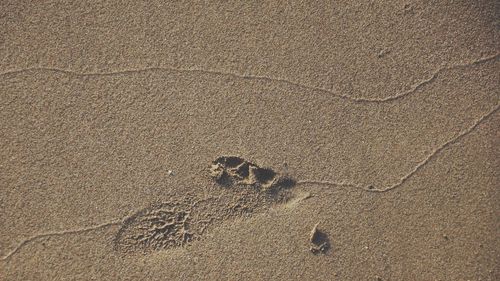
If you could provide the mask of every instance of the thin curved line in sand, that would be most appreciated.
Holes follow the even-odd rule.
[[[420,162],[408,173],[401,178],[394,184],[390,186],[383,188],[375,188],[373,185],[363,186],[359,184],[342,182],[327,181],[309,180],[301,180],[297,181],[297,184],[314,184],[332,186],[338,186],[353,187],[363,189],[370,192],[384,192],[389,191],[401,186],[409,179],[413,176],[421,169],[433,159],[441,152],[475,130],[481,123],[497,112],[500,107],[498,104],[494,109],[490,111],[476,120],[473,125],[462,131],[457,135],[441,145],[437,148],[424,159]]]
[[[305,89],[327,93],[331,94],[338,98],[358,103],[382,103],[397,100],[412,94],[422,87],[433,82],[437,78],[440,73],[450,70],[458,68],[466,67],[494,60],[500,57],[500,53],[485,57],[463,64],[457,64],[440,68],[436,71],[428,78],[421,81],[408,90],[394,95],[383,98],[358,98],[332,91],[324,88],[312,86],[289,80],[280,78],[275,78],[267,76],[247,75],[214,70],[194,69],[188,69],[165,67],[154,67],[139,69],[134,69],[110,72],[92,73],[86,73],[58,68],[44,67],[35,67],[16,70],[12,70],[0,73],[0,76],[12,74],[16,74],[29,71],[50,71],[64,73],[69,75],[86,76],[107,76],[129,74],[150,71],[169,71],[181,73],[196,73],[216,75],[235,77],[235,78],[251,80],[262,80],[283,83]]]
[[[44,233],[32,236],[24,240],[20,243],[11,251],[4,256],[0,258],[3,261],[7,261],[22,248],[29,243],[37,240],[41,238],[55,236],[62,236],[67,234],[71,234],[82,233],[99,229],[107,227],[114,225],[119,225],[123,223],[123,218],[119,220],[113,220],[109,222],[103,223],[96,225],[83,228],[67,230],[56,232],[52,232]]]

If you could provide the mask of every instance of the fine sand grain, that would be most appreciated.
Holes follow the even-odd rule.
[[[500,110],[500,7],[497,1],[331,1],[323,3],[300,1],[233,2],[129,1],[16,1],[0,1],[0,280],[461,280],[500,280],[499,138]]]

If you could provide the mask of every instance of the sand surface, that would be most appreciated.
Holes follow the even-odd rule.
[[[500,92],[500,4],[496,1],[333,1],[329,4],[278,1],[229,3],[140,1],[0,1],[0,280],[500,280],[499,100]]]

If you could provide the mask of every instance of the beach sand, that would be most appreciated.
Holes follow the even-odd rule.
[[[105,1],[0,1],[0,280],[500,280],[499,138],[500,38],[498,1],[393,1],[337,1],[329,4],[277,1],[240,3]]]

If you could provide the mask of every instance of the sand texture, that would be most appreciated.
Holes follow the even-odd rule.
[[[500,280],[500,130],[500,3],[493,0],[463,1],[327,1],[323,3],[303,1],[212,1],[32,1],[0,0],[0,281],[15,280],[493,280]]]

